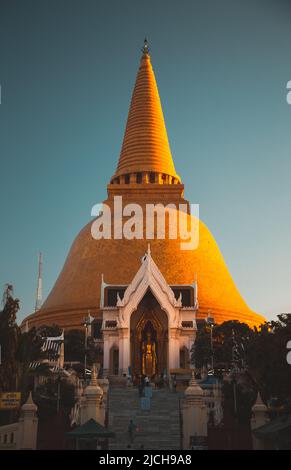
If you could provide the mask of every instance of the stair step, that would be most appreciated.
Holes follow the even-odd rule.
[[[180,445],[180,427],[179,404],[179,394],[173,393],[167,389],[153,390],[153,396],[151,400],[151,411],[144,411],[140,409],[140,398],[137,389],[131,388],[115,388],[109,389],[109,422],[110,428],[116,433],[116,437],[110,444],[110,448],[119,450],[128,448],[129,444],[132,449],[139,449],[142,444],[144,449],[167,450],[179,449]],[[134,442],[131,444],[129,443],[128,426],[130,419],[134,419],[139,430],[135,435]]]

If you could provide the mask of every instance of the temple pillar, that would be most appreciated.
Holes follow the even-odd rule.
[[[157,183],[159,184],[163,184],[163,175],[161,173],[157,173]]]
[[[108,375],[110,367],[110,345],[109,336],[108,332],[107,332],[103,330],[103,342],[104,340],[103,349],[103,374],[105,378]]]
[[[136,184],[136,173],[130,173],[130,184]]]
[[[127,328],[121,328],[123,329],[119,329],[119,370],[120,374],[128,374],[128,370],[130,365],[130,338],[129,329]]]
[[[180,339],[179,341],[180,334],[180,330],[177,328],[169,328],[169,371],[170,373],[171,369],[175,369],[179,368],[180,350]]]

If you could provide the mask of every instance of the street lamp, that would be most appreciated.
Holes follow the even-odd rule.
[[[86,383],[86,378],[87,360],[87,350],[88,336],[92,335],[91,334],[91,325],[94,319],[95,318],[91,316],[90,311],[89,309],[87,317],[84,318],[84,322],[83,325],[85,328],[85,346],[84,365],[84,372],[85,381]]]
[[[211,309],[210,311],[209,309],[208,314],[205,320],[208,326],[209,324],[210,328],[210,332],[211,350],[211,363],[212,373],[214,373],[214,358],[213,339],[213,331],[214,323],[215,325],[214,318],[210,315],[211,313]]]

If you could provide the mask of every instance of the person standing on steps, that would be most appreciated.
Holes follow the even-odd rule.
[[[144,389],[144,384],[145,386],[143,376],[139,376],[138,386],[139,396],[140,397],[144,396],[143,395]]]
[[[155,373],[154,380],[154,385],[156,389],[159,387],[159,376],[156,374]]]
[[[131,418],[128,426],[128,430],[129,438],[131,445],[134,442],[135,434],[137,426],[136,425]]]
[[[177,383],[176,375],[174,375],[173,380],[173,392],[176,393]]]
[[[143,396],[143,392],[144,388],[142,383],[141,381],[138,385],[139,397],[142,397]]]

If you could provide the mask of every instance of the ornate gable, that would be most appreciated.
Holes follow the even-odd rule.
[[[164,277],[158,268],[151,255],[150,246],[149,244],[147,253],[142,257],[141,266],[131,283],[127,288],[122,299],[118,298],[117,307],[119,310],[119,321],[120,327],[128,327],[129,325],[131,315],[137,308],[140,302],[148,289],[150,289],[163,310],[165,311],[168,317],[170,327],[179,327],[180,308],[182,308],[181,298],[176,299],[173,291],[167,283]]]

